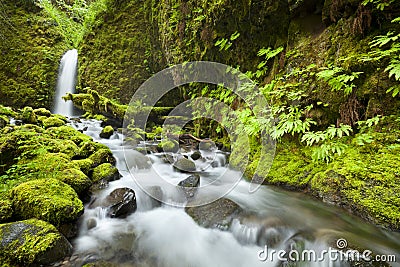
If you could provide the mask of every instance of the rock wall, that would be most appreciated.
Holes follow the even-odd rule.
[[[63,42],[52,21],[46,19],[40,9],[30,1],[17,0],[17,1],[6,0],[0,2],[0,23],[2,24],[0,32],[0,102],[5,105],[17,107],[22,107],[28,105],[35,107],[50,107],[56,82],[58,65],[62,55],[67,49]]]

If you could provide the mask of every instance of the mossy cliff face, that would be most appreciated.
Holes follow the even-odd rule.
[[[115,1],[113,0],[109,2],[108,11],[103,14],[103,23],[98,27],[93,29],[85,38],[79,48],[80,61],[79,72],[79,84],[82,88],[89,87],[94,90],[107,97],[117,99],[124,103],[128,103],[136,89],[152,74],[160,70],[160,67],[165,66],[162,62],[161,51],[158,44],[158,36],[154,30],[158,26],[149,24],[145,16],[147,1]]]
[[[256,54],[261,47],[275,46],[284,44],[289,23],[289,9],[287,1],[233,1],[229,0],[204,2],[175,0],[171,1],[111,1],[109,9],[104,16],[102,25],[96,28],[85,39],[79,50],[80,57],[79,84],[81,88],[88,87],[109,98],[115,98],[127,104],[137,88],[150,76],[170,65],[182,63],[186,61],[201,60],[216,61],[241,66],[245,69],[254,69],[258,62]],[[221,51],[213,45],[217,39],[228,38],[237,31],[242,35],[235,41],[230,51]],[[166,100],[172,102],[181,96],[179,94]]]
[[[0,8],[2,14],[0,20],[2,27],[0,31],[0,50],[2,51],[0,55],[0,102],[5,105],[16,107],[21,107],[28,105],[35,107],[50,107],[57,77],[58,64],[62,55],[67,49],[63,43],[60,36],[51,21],[46,19],[41,10],[30,1],[8,1],[2,1]]]

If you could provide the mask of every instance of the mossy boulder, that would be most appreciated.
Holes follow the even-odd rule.
[[[192,172],[196,170],[196,167],[194,162],[190,160],[185,158],[182,158],[178,160],[173,164],[174,169],[179,171],[182,172]]]
[[[100,149],[90,156],[89,159],[93,161],[93,163],[92,167],[96,167],[104,163],[110,163],[114,166],[116,162],[110,150],[108,148],[106,149]]]
[[[107,181],[111,181],[116,180],[120,178],[120,175],[117,168],[112,165],[113,164],[108,163],[104,163],[98,166],[93,169],[92,177],[91,177],[93,182],[97,182],[102,180]]]
[[[68,185],[56,179],[40,179],[36,180],[30,181],[21,184],[11,190],[10,195],[13,206],[15,216],[22,219],[37,218],[51,223],[57,226],[64,223],[75,221],[83,212],[83,205],[76,192]]]
[[[11,117],[15,117],[17,113],[10,107],[6,107],[2,105],[0,105],[0,115],[10,116]]]
[[[114,130],[111,125],[110,127],[109,125],[105,127],[104,127],[99,135],[101,139],[102,138],[109,139],[112,135],[114,132]]]
[[[86,158],[90,156],[97,151],[103,149],[107,150],[109,149],[106,145],[99,143],[98,143],[91,141],[87,141],[83,143],[82,142],[79,152],[79,156],[83,158]]]
[[[88,176],[84,174],[81,170],[71,168],[63,171],[58,175],[58,179],[65,183],[69,185],[74,189],[77,194],[81,194],[90,187],[92,183]]]
[[[54,226],[46,222],[35,219],[31,219],[29,220],[21,221],[4,224],[0,224],[0,260],[4,265],[2,266],[38,266],[47,265],[63,259],[72,254],[72,246],[64,236],[58,232]]]
[[[23,122],[27,123],[34,124],[37,122],[37,118],[36,115],[33,110],[32,107],[25,107],[22,112],[21,114],[21,118]]]
[[[10,121],[8,117],[4,115],[0,115],[0,129],[5,127],[6,126],[10,123]]]
[[[12,218],[13,214],[12,202],[8,199],[4,199],[0,200],[0,222],[5,222]],[[5,197],[3,196],[2,196],[3,198]]]
[[[85,158],[87,159],[73,160],[72,163],[80,169],[84,174],[88,175],[90,171],[93,164],[93,161],[91,159]]]
[[[46,133],[50,134],[53,138],[60,139],[70,140],[74,142],[77,145],[81,147],[84,143],[89,142],[93,140],[90,136],[84,134],[78,131],[72,127],[67,125],[65,125],[58,127],[54,127],[47,129],[46,128]]]
[[[163,140],[158,144],[157,149],[161,152],[169,152],[174,153],[178,152],[179,148],[179,144],[177,141],[173,140]]]
[[[43,125],[44,128],[57,127],[64,125],[65,125],[65,122],[62,120],[56,117],[50,117],[48,118],[47,118],[42,121]]]
[[[48,109],[44,108],[38,108],[33,110],[36,115],[39,116],[50,117],[52,114]]]

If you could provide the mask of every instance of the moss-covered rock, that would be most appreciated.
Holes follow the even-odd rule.
[[[57,127],[64,125],[65,125],[65,122],[62,120],[58,118],[54,117],[51,117],[47,118],[42,121],[43,125],[44,128]]]
[[[0,223],[5,222],[12,218],[13,214],[12,202],[7,198],[4,197],[6,196],[2,196],[3,198],[4,199],[0,200]]]
[[[102,180],[107,181],[112,181],[116,180],[120,178],[120,175],[117,168],[112,165],[113,164],[108,163],[104,163],[94,168],[93,171],[91,178],[93,182],[97,182]]]
[[[33,110],[32,107],[25,107],[22,112],[21,114],[21,118],[23,122],[27,123],[34,124],[37,122],[37,118],[36,115]]]
[[[80,132],[70,126],[64,125],[65,126],[50,128],[46,130],[46,133],[49,133],[53,138],[60,139],[64,139],[73,141],[75,144],[81,147],[82,146],[84,142],[89,142],[93,140],[91,137]]]
[[[81,170],[71,168],[63,171],[57,176],[59,180],[71,186],[75,191],[78,195],[81,194],[90,187],[92,183],[88,176],[84,174]]]
[[[110,127],[109,125],[104,127],[99,135],[101,139],[102,138],[109,139],[112,135],[114,132],[114,130],[111,125]]]
[[[52,115],[50,111],[48,109],[44,108],[38,108],[33,110],[34,112],[37,116],[41,116],[50,117]]]
[[[112,99],[107,98],[98,94],[96,91],[87,89],[87,93],[73,94],[69,94],[63,98],[66,100],[71,100],[75,106],[82,110],[86,112],[85,116],[90,115],[101,115],[105,117],[107,121],[107,123],[116,127],[121,127],[124,117],[126,111],[128,107],[125,105],[123,105]]]
[[[28,220],[4,224],[0,224],[0,260],[3,265],[1,266],[38,266],[51,264],[72,254],[72,246],[64,236],[60,234],[54,226],[46,222],[35,219]]]
[[[0,105],[0,115],[3,115],[12,117],[16,117],[16,113],[17,114],[11,107],[6,107],[2,105]]]
[[[162,140],[157,146],[158,150],[162,152],[170,152],[174,153],[178,152],[179,148],[179,144],[177,141],[173,140]]]
[[[73,160],[72,163],[80,169],[84,174],[88,175],[93,165],[93,161],[91,159],[85,158],[87,159]]]
[[[107,148],[108,149],[100,149],[93,154],[88,158],[93,161],[93,163],[92,167],[96,167],[104,163],[110,163],[114,166],[116,162],[114,157],[113,156],[111,151]]]
[[[77,194],[71,187],[64,183],[55,179],[38,179],[21,184],[11,190],[10,196],[16,217],[23,219],[36,218],[49,222],[57,226],[63,223],[74,221],[83,213],[83,205]]]
[[[95,152],[101,149],[108,149],[108,147],[102,144],[91,141],[89,141],[82,143],[82,144],[79,151],[79,156],[83,158],[86,158],[90,156]]]

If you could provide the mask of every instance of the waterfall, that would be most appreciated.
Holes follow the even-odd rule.
[[[66,52],[63,56],[60,62],[59,73],[56,91],[53,103],[53,113],[64,115],[69,117],[73,115],[73,105],[72,101],[65,101],[61,98],[68,93],[74,93],[75,89],[76,78],[77,72],[78,54],[76,49],[73,49]]]

